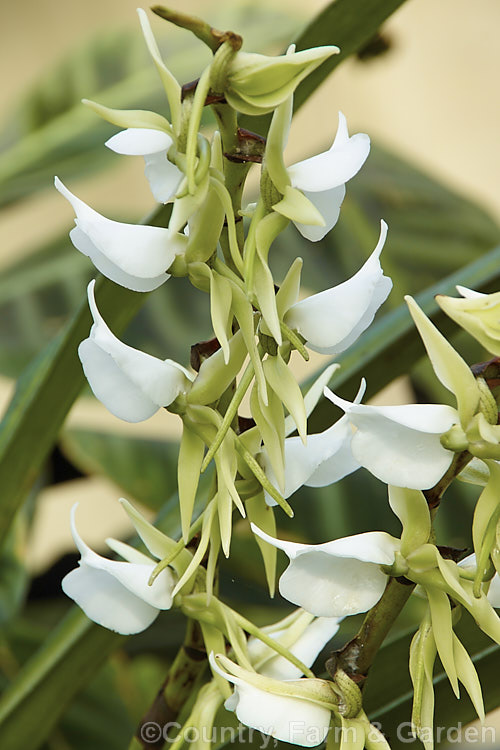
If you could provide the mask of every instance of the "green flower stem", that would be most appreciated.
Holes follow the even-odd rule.
[[[179,713],[192,694],[206,667],[207,661],[207,656],[199,623],[193,620],[188,620],[185,638],[170,668],[165,680],[152,704],[140,722],[135,735],[129,746],[129,750],[135,750],[141,748],[152,750],[160,750],[164,747],[165,741],[162,736],[155,742],[147,741],[147,724],[153,722],[162,728],[170,722],[175,721]]]
[[[271,483],[265,474],[262,468],[255,458],[239,440],[236,440],[235,445],[236,449],[261,485],[264,490],[273,498],[289,517],[293,517],[294,513],[292,508]]]
[[[456,454],[448,470],[434,487],[423,492],[426,499],[433,519],[441,500],[442,496],[455,477],[460,473],[471,460],[473,456],[466,450]]]
[[[305,361],[309,361],[309,354],[303,343],[297,333],[290,328],[282,321],[280,321],[280,328],[283,335],[293,346],[301,355]]]
[[[169,555],[158,563],[155,567],[148,581],[148,585],[152,585],[159,574],[172,563],[175,558],[186,548],[187,543],[189,543],[199,531],[201,529],[203,521],[203,514],[202,512],[190,528],[186,543],[182,537],[176,544]]]

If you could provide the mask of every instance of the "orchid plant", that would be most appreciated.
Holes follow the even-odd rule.
[[[193,730],[212,729],[223,712],[234,713],[239,722],[274,739],[306,747],[389,749],[391,741],[372,723],[363,706],[363,690],[375,655],[409,597],[421,599],[423,618],[410,647],[409,668],[414,687],[412,731],[431,750],[434,701],[432,672],[438,656],[457,698],[461,681],[481,719],[485,717],[481,687],[474,663],[454,628],[464,609],[484,634],[500,645],[500,525],[500,429],[494,388],[481,369],[471,368],[410,296],[405,299],[438,381],[452,394],[456,404],[375,405],[362,402],[366,387],[364,379],[350,401],[335,393],[339,365],[331,361],[363,336],[392,290],[381,255],[391,233],[382,216],[377,245],[365,248],[367,259],[352,277],[312,295],[301,287],[302,258],[295,258],[282,277],[273,272],[273,243],[291,223],[307,242],[317,242],[335,228],[349,184],[369,157],[370,139],[364,132],[349,135],[346,117],[340,111],[331,149],[290,165],[285,153],[297,86],[340,50],[334,46],[317,47],[270,57],[242,51],[242,37],[176,14],[177,24],[193,30],[210,48],[213,56],[194,84],[181,86],[163,61],[145,11],[138,11],[145,42],[164,87],[169,115],[143,110],[117,110],[85,99],[86,106],[119,130],[104,145],[118,155],[143,157],[152,197],[169,210],[167,226],[127,224],[102,216],[55,177],[55,187],[73,208],[76,220],[69,239],[102,275],[121,287],[146,295],[183,276],[201,294],[209,297],[213,341],[194,344],[191,367],[135,349],[119,339],[103,318],[98,284],[91,280],[87,292],[93,324],[77,351],[92,394],[116,417],[135,424],[166,408],[182,425],[177,478],[181,531],[179,540],[165,535],[125,499],[120,501],[148,553],[113,538],[106,541],[115,559],[94,553],[77,531],[77,507],[71,513],[71,531],[80,556],[78,566],[63,578],[62,589],[94,623],[124,636],[144,631],[164,611],[178,610],[187,620],[186,639],[167,676],[164,696],[179,731],[167,740],[177,750],[190,743]],[[284,540],[278,528],[283,515],[294,518],[294,493],[302,487],[329,487],[362,468],[388,486],[388,504],[402,526],[398,537],[379,528],[339,538],[335,529],[326,529],[323,544],[304,544],[299,526]],[[270,596],[275,596],[278,549],[290,559],[278,582],[279,599],[298,608],[276,623],[259,626],[226,601],[218,586],[220,560],[231,557],[234,524],[244,524],[261,554]],[[473,554],[437,543],[434,520],[444,491],[458,478],[479,486],[472,527]],[[500,293],[487,296],[459,286],[462,299],[438,297],[441,308],[497,358],[500,352],[497,311]],[[317,656],[338,632],[343,620],[360,614],[365,617],[358,635],[333,653],[324,668],[312,669]],[[293,368],[298,356],[308,364],[311,351],[330,358],[305,394]],[[342,411],[323,432],[308,431],[308,418],[325,398]],[[237,125],[240,116],[270,116],[267,140]],[[249,202],[244,185],[252,164],[261,170],[257,200]],[[129,748],[144,747],[137,739],[157,708],[153,705]],[[202,127],[204,108],[211,108],[216,128]],[[208,495],[200,490],[205,471],[210,477]],[[172,18],[169,10],[159,8],[157,14]],[[243,399],[251,416],[242,417]],[[200,750],[212,743],[197,739]]]

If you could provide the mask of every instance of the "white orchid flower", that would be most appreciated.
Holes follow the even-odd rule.
[[[234,685],[234,693],[225,702],[225,708],[230,711],[234,711],[240,722],[263,733],[282,741],[306,747],[316,747],[325,740],[330,726],[331,712],[335,705],[335,697],[329,683],[323,680],[311,678],[281,681],[244,669],[221,654],[215,655],[211,652],[209,660],[212,670]]]
[[[317,487],[327,486],[336,482],[360,468],[360,464],[353,456],[351,446],[353,431],[348,417],[344,416],[330,427],[320,433],[308,435],[305,446],[299,436],[285,438],[284,449],[285,484],[282,494],[285,499],[289,497],[302,486]],[[260,460],[267,476],[276,489],[280,489],[266,451],[263,449]],[[359,403],[363,397],[366,386],[364,380],[353,403]],[[272,507],[278,503],[266,492],[266,503]]]
[[[311,667],[320,652],[339,630],[342,618],[334,617],[315,617],[309,613],[299,609],[280,621],[269,626],[260,628],[264,633],[284,646],[306,666]],[[254,636],[250,636],[247,644],[249,657],[252,665],[259,674],[279,680],[287,680],[300,678],[303,673],[300,669]]]
[[[387,298],[392,288],[392,280],[384,275],[380,263],[380,255],[385,243],[388,226],[382,219],[379,239],[375,249],[363,266],[355,275],[346,281],[332,288],[311,296],[294,304],[285,314],[284,319],[289,327],[298,331],[304,338],[308,347],[317,352],[330,355],[337,354],[348,348],[371,324],[378,309]]]
[[[312,241],[319,241],[330,231],[337,222],[344,197],[346,192],[345,183],[357,174],[368,156],[370,148],[370,140],[368,135],[359,133],[349,137],[345,116],[339,111],[339,123],[335,140],[329,150],[299,162],[286,169],[292,188],[298,189],[314,206],[324,220],[324,226],[316,226],[294,221],[295,226],[304,237]]]
[[[384,532],[368,532],[316,545],[312,545],[283,541],[270,536],[253,524],[251,530],[265,541],[286,553],[290,559],[290,565],[280,578],[279,591],[284,598],[317,616],[332,617],[343,617],[368,611],[382,596],[389,576],[379,566],[393,566],[395,559],[395,554],[400,548],[401,541]]]
[[[110,560],[92,551],[78,534],[75,521],[77,503],[71,511],[71,529],[73,538],[81,556],[79,567],[67,574],[62,581],[63,592],[76,602],[90,619],[101,626],[125,635],[142,632],[155,620],[161,610],[169,610],[172,605],[172,594],[177,578],[174,572],[169,568],[164,569],[156,578],[150,587],[148,580],[158,562],[126,544],[112,539],[107,540],[108,546],[122,557],[124,561]],[[127,502],[122,499],[122,503],[132,519],[151,553],[159,559],[167,553],[159,541],[160,531],[151,538],[142,526],[149,526]]]
[[[169,278],[168,269],[172,264],[176,256],[184,253],[188,240],[184,234],[177,233],[171,234],[167,228],[122,223],[111,220],[98,213],[70,192],[56,176],[55,187],[72,205],[76,213],[75,226],[70,233],[71,240],[76,249],[89,257],[100,272],[116,283],[134,291],[145,292],[155,289]]]
[[[500,577],[497,571],[491,580],[487,595],[487,598],[492,607],[496,608],[500,608]],[[462,568],[473,573],[476,571],[476,556],[474,552],[458,563],[458,567]]]
[[[159,203],[166,203],[173,199],[184,176],[177,166],[168,160],[167,153],[173,143],[173,139],[164,131],[146,128],[129,128],[116,134],[106,141],[105,145],[116,153],[124,155],[143,156],[145,161],[145,174],[154,197]]]
[[[360,404],[344,400],[325,387],[325,396],[344,411],[351,424],[356,428],[351,444],[352,454],[358,463],[386,484],[413,489],[428,489],[436,484],[450,466],[454,453],[441,446],[441,435],[459,421],[458,413],[453,407],[445,405],[417,404],[390,406],[376,406]]]
[[[95,280],[88,284],[88,300],[94,322],[88,338],[81,342],[78,351],[85,375],[94,394],[114,416],[129,422],[138,422],[148,419],[160,408],[168,405],[188,389],[194,377],[188,370],[172,360],[161,360],[124,344],[112,333],[101,316],[95,301],[94,292]]]

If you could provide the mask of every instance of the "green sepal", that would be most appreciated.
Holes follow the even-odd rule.
[[[233,295],[233,310],[239,324],[251,360],[254,367],[255,376],[263,403],[267,405],[268,399],[266,380],[260,355],[257,346],[255,338],[254,313],[252,307],[245,294],[235,283],[232,283]]]
[[[253,387],[250,398],[250,410],[260,433],[281,493],[283,492],[285,484],[284,449],[285,423],[283,409],[281,400],[272,389],[269,393],[269,400],[268,407],[262,404],[259,396],[258,389]]]
[[[224,365],[228,364],[230,357],[229,337],[231,336],[232,328],[232,316],[231,312],[232,302],[232,288],[229,280],[213,271],[211,271],[210,294],[210,302],[211,316],[214,332],[222,348],[224,359]]]
[[[154,556],[161,560],[167,557],[177,549],[178,543],[164,534],[158,529],[146,520],[138,510],[129,502],[125,499],[121,497],[120,502],[133,524],[138,534],[146,546]],[[191,553],[187,550],[182,550],[175,558],[171,565],[178,575],[182,575],[192,559]]]
[[[454,633],[453,637],[454,657],[458,676],[470,697],[479,718],[484,723],[485,715],[484,705],[481,686],[477,672],[470,656],[458,637]]]
[[[138,13],[144,38],[149,52],[155,64],[167,96],[170,112],[175,134],[179,136],[179,131],[181,119],[181,87],[175,78],[165,65],[162,59],[147,16],[144,10],[138,9]]]
[[[290,97],[274,111],[267,137],[265,156],[265,164],[270,178],[279,192],[283,194],[290,181],[283,159],[283,153],[287,143],[293,111],[293,97]]]
[[[212,524],[208,557],[206,569],[206,584],[207,604],[210,603],[213,592],[216,574],[217,572],[217,564],[221,546],[221,539],[220,530],[218,524]]]
[[[454,653],[452,616],[450,602],[447,594],[432,587],[428,587],[426,591],[429,603],[433,632],[437,650],[444,669],[447,675],[454,693],[458,699],[460,695],[459,689],[457,672]]]
[[[322,216],[318,210],[308,198],[299,190],[288,185],[284,190],[284,196],[279,202],[273,205],[273,210],[293,221],[303,224],[318,226],[325,226],[325,222]]]
[[[279,215],[272,213],[264,217],[257,226],[255,234],[256,252],[252,278],[252,287],[251,292],[255,295],[264,320],[271,334],[279,346],[282,342],[280,323],[276,303],[276,295],[273,276],[268,266],[268,254],[272,243],[276,237],[286,227],[286,221]]]
[[[224,653],[226,648],[224,637],[220,629],[201,620],[199,622],[201,629],[207,655],[211,653]],[[231,696],[233,692],[232,686],[221,676],[217,673],[213,671],[213,677],[218,687],[225,699]]]
[[[299,296],[300,290],[301,273],[303,264],[302,258],[296,258],[291,265],[276,295],[276,304],[279,318],[282,319],[290,307],[297,302]]]
[[[276,357],[268,357],[263,363],[263,367],[266,379],[270,386],[281,399],[290,414],[293,418],[298,431],[303,443],[306,444],[307,438],[307,417],[303,397],[300,388],[290,370],[285,363],[279,353]]]
[[[172,134],[172,128],[168,120],[155,112],[144,110],[124,110],[109,108],[91,100],[83,99],[82,103],[90,108],[104,120],[119,127],[126,128],[142,128],[163,131],[170,135]]]
[[[207,198],[210,179],[208,172],[200,183],[196,184],[195,188],[192,193],[185,192],[185,185],[187,181],[183,180],[179,188],[178,193],[174,202],[168,228],[171,235],[180,232],[190,218],[204,203]]]
[[[232,525],[233,503],[228,487],[223,485],[219,487],[217,497],[217,506],[218,522],[221,544],[224,555],[227,559],[230,553],[230,549],[232,532]]]
[[[469,298],[454,298],[442,295],[437,295],[436,300],[445,313],[470,334],[491,353],[496,356],[500,356],[500,330],[498,322],[499,318],[500,291],[492,294]]]
[[[188,403],[206,405],[217,401],[230,385],[243,366],[247,351],[242,333],[240,329],[228,342],[229,350],[229,359],[226,365],[224,361],[224,351],[220,349],[202,362],[199,372],[187,396]]]
[[[216,191],[209,187],[206,197],[199,209],[189,218],[189,235],[186,250],[184,256],[187,264],[200,261],[205,262],[209,260],[216,250],[224,220],[224,211]]]
[[[430,617],[429,610],[422,621],[418,630],[413,638],[410,646],[409,669],[414,691],[411,720],[412,728],[416,735],[423,743],[425,750],[433,750],[434,697],[433,672],[437,650]]]
[[[489,472],[489,480],[478,500],[474,513],[472,528],[473,543],[476,556],[477,571],[474,586],[475,596],[479,595],[480,586],[488,570],[490,557],[496,542],[496,531],[500,514],[500,466],[494,461],[487,461]]]
[[[197,570],[208,548],[211,532],[212,524],[214,520],[217,507],[217,495],[215,495],[208,505],[203,513],[202,525],[200,539],[198,546],[189,564],[177,583],[172,593],[173,598],[182,591],[183,596],[190,593],[194,585]]]
[[[406,300],[412,317],[419,332],[432,364],[435,374],[442,384],[455,395],[459,414],[462,427],[466,430],[479,405],[480,394],[475,377],[467,364],[458,353],[431,322],[412,298],[407,295]]]
[[[418,490],[389,486],[389,505],[401,522],[403,527],[401,539],[401,554],[405,557],[420,546],[428,542],[431,531],[431,518],[427,502],[422,492]]]
[[[273,508],[267,505],[264,498],[264,494],[261,491],[259,494],[247,500],[245,504],[248,518],[250,522],[255,524],[266,533],[274,537],[276,536],[276,522]],[[277,548],[264,542],[264,541],[255,535],[254,537],[260,551],[263,560],[270,597],[273,598],[275,593]]]
[[[489,471],[487,463],[481,459],[474,457],[472,459],[462,471],[458,474],[457,479],[463,482],[484,487],[488,483],[489,477]]]
[[[195,499],[198,486],[201,466],[203,459],[205,447],[204,441],[184,422],[182,437],[180,442],[178,462],[178,490],[182,532],[183,540],[187,543]]]

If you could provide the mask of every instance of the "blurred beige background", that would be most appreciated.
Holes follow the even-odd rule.
[[[314,153],[321,146],[330,145],[336,129],[338,108],[346,114],[351,132],[364,131],[484,206],[500,219],[500,192],[497,187],[500,170],[500,102],[496,84],[500,63],[498,32],[500,25],[500,3],[496,0],[438,0],[409,0],[389,20],[384,28],[394,44],[390,53],[366,65],[355,60],[347,61],[300,112],[293,125],[287,156],[290,162]],[[0,66],[3,71],[0,119],[7,113],[18,97],[45,69],[95,33],[114,26],[132,26],[140,33],[133,0],[29,0],[20,4],[2,0]],[[86,499],[82,509],[82,527],[89,543],[99,543],[108,533],[126,533],[128,526],[116,504],[117,489],[104,480],[95,479],[72,483],[70,494],[63,486],[45,491],[29,554],[32,570],[40,570],[63,551],[73,548],[67,523],[55,534],[54,519],[66,519],[77,494]],[[71,228],[74,213],[49,184],[43,193],[3,212],[0,227],[0,268],[27,252],[34,244],[57,229]],[[151,200],[140,159],[126,159],[105,178],[100,175],[70,186],[75,192],[110,218],[116,210],[133,209],[134,214],[149,211]],[[140,425],[126,425],[110,415],[95,401],[85,400],[74,406],[69,423],[146,435],[178,434],[178,422],[162,414]],[[297,29],[328,3],[324,0],[272,0],[277,5],[297,15]],[[171,3],[186,12],[195,12],[210,19],[214,3],[200,0]],[[12,382],[0,381],[0,406],[6,404],[12,392]],[[153,16],[153,28],[160,34],[165,23]],[[393,403],[406,401],[405,394],[390,395]],[[100,522],[98,529],[92,521],[98,507]],[[251,3],[257,14],[259,1]],[[167,50],[162,49],[168,64]],[[218,3],[219,13],[225,5]]]

